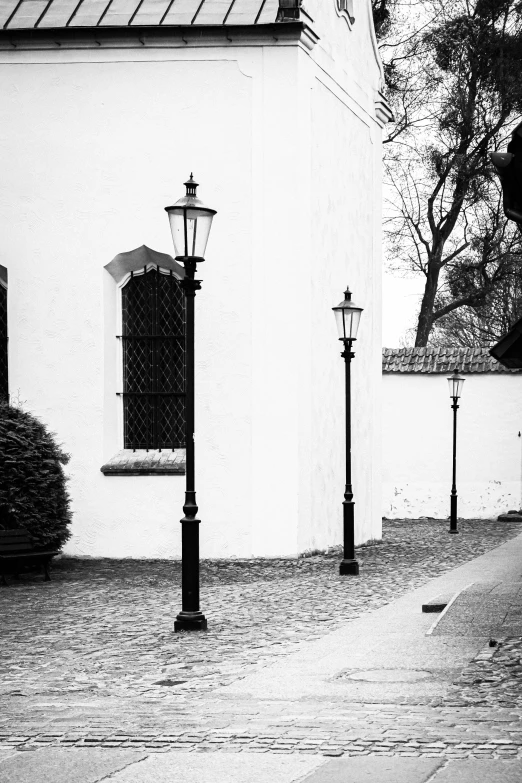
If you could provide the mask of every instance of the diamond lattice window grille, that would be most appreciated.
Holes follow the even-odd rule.
[[[0,399],[8,399],[8,333],[7,310],[7,289],[0,283]]]
[[[123,399],[124,411],[124,447],[135,449],[172,449],[185,447],[185,309],[183,292],[175,275],[162,273],[157,267],[139,275],[133,274],[122,290]]]

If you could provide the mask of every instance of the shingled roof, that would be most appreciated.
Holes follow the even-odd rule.
[[[440,347],[427,347],[425,348],[384,348],[382,354],[382,372],[387,373],[451,373],[456,367],[462,373],[499,373],[520,372],[520,370],[506,368],[490,355],[488,348]]]
[[[235,26],[271,24],[276,22],[279,8],[279,0],[0,0],[0,29],[9,30],[80,27],[173,26],[202,26],[219,25]]]

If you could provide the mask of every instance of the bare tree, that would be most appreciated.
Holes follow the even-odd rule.
[[[476,218],[477,236],[473,239],[470,254],[445,269],[444,284],[439,287],[436,304],[438,317],[435,321],[430,340],[431,344],[478,345],[489,345],[499,340],[522,314],[522,239],[516,225],[506,220],[502,212],[501,197],[494,207],[486,202],[483,206],[485,214]]]
[[[520,258],[517,257],[511,269],[509,274],[505,274],[502,280],[485,303],[472,306],[463,306],[442,317],[436,324],[430,338],[430,345],[449,345],[471,347],[492,345],[508,332],[514,323],[522,317],[522,278],[520,274]]]
[[[515,228],[508,226],[500,208],[499,191],[486,153],[505,144],[506,135],[522,112],[522,26],[520,2],[513,0],[424,0],[418,26],[425,28],[399,47],[403,59],[393,65],[399,75],[390,95],[400,123],[391,134],[386,164],[391,196],[386,227],[389,253],[397,269],[418,272],[426,277],[414,345],[425,347],[437,322],[450,323],[449,314],[463,307],[474,308],[494,301],[493,293],[507,277],[522,249]]]

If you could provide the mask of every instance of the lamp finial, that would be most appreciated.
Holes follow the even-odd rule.
[[[186,188],[186,197],[196,197],[196,191],[198,186],[198,183],[194,181],[193,176],[192,171],[189,178],[184,184]]]

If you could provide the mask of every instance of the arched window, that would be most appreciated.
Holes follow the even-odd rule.
[[[185,447],[185,357],[184,331],[185,317],[183,292],[174,273],[156,267],[150,268],[145,267],[142,272],[132,272],[129,279],[122,289],[122,324],[124,447],[128,449],[173,449]]]
[[[0,399],[8,399],[8,332],[7,309],[7,269],[0,265]]]

